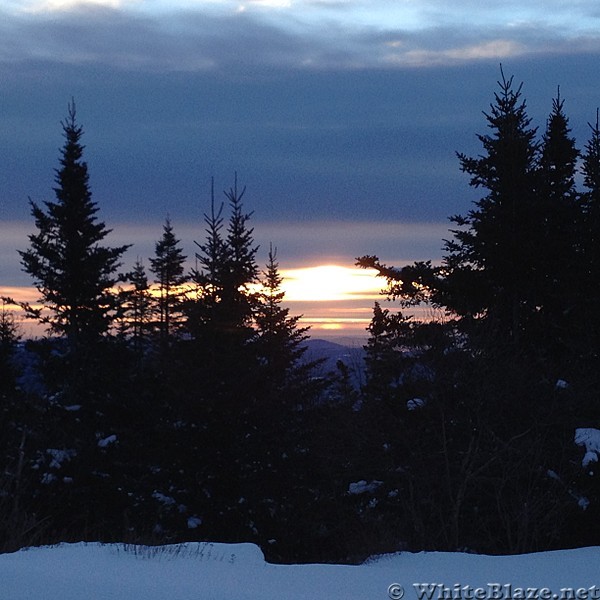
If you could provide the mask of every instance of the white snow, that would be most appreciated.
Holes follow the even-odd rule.
[[[588,498],[584,496],[579,496],[578,499],[578,505],[582,510],[586,510],[589,506],[590,502]]]
[[[77,455],[76,451],[72,449],[46,449],[46,453],[52,457],[49,466],[50,468],[59,469],[61,468],[63,463],[69,461]]]
[[[361,481],[351,483],[349,484],[348,493],[354,495],[373,492],[380,487],[383,483],[382,481],[374,480],[369,483],[365,480],[359,480]]]
[[[408,400],[406,404],[408,411],[412,411],[416,410],[425,406],[426,402],[424,399],[418,398],[415,398]]]
[[[582,460],[582,466],[585,470],[592,462],[598,462],[600,450],[600,430],[593,428],[578,428],[575,432],[575,437],[574,441],[577,446],[585,447],[586,452]]]
[[[97,444],[99,448],[105,448],[117,442],[117,435],[113,434],[99,440]]]
[[[559,600],[584,600],[600,597],[598,570],[600,551],[599,547],[513,556],[489,556],[455,553],[402,553],[377,557],[360,566],[320,565],[277,565],[266,563],[260,550],[252,544],[224,544],[194,543],[153,548],[79,543],[25,550],[0,556],[0,597],[12,600],[160,600],[167,598],[174,600],[382,600],[398,597],[396,583],[404,587],[404,600],[427,598],[421,591],[433,589],[431,600],[439,600],[444,586],[452,591],[457,585],[497,592],[486,597],[508,599],[508,589],[493,586],[509,586],[513,598],[532,596],[519,596],[518,589],[547,588]],[[504,596],[498,596],[498,590],[504,590]]]
[[[195,516],[192,516],[188,518],[187,523],[187,527],[190,529],[195,529],[201,525],[203,520],[199,517]]]
[[[158,501],[166,506],[171,506],[177,503],[175,499],[160,492],[155,490],[152,494],[152,497]]]

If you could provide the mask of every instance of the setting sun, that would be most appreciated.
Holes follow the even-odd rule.
[[[302,315],[301,323],[305,326],[310,326],[313,331],[331,337],[350,335],[363,337],[372,316],[372,306],[374,301],[381,297],[380,292],[383,283],[376,275],[376,271],[336,265],[318,265],[318,266],[282,269],[281,273],[283,277],[282,290],[285,294],[284,303],[296,314]],[[13,298],[17,302],[26,302],[37,308],[41,308],[37,301],[38,295],[34,287],[30,286],[0,287],[0,296]],[[17,305],[7,305],[5,309],[14,310],[24,335],[40,335],[43,331],[39,325],[25,318],[22,309]]]
[[[305,302],[355,300],[363,300],[377,297],[381,288],[381,282],[376,279],[376,271],[332,265],[318,266],[283,270],[284,281],[282,287],[285,292],[287,301],[301,301]]]

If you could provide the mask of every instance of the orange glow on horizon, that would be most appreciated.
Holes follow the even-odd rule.
[[[317,266],[282,270],[283,282],[282,286],[286,301],[319,302],[327,301],[372,300],[380,296],[381,282],[376,279],[376,271],[371,269],[363,269],[333,265],[321,265]]]
[[[371,318],[373,302],[380,297],[381,281],[376,276],[376,271],[329,264],[298,268],[280,269],[283,278],[282,290],[285,294],[284,303],[290,306],[293,314],[302,314],[301,325],[310,327],[314,334],[320,332],[337,336],[347,334],[363,336]],[[39,294],[33,286],[12,287],[2,286],[0,290],[0,296],[9,297],[18,302],[25,302],[37,308],[42,308],[39,304]],[[43,331],[39,324],[24,318],[22,309],[17,305],[6,305],[5,309],[14,311],[16,318],[26,330],[26,334],[40,335]],[[151,295],[158,295],[158,291],[151,287],[150,291]]]

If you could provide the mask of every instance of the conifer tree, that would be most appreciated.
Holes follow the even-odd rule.
[[[484,315],[488,324],[514,342],[519,343],[522,332],[535,309],[536,297],[534,267],[530,258],[537,256],[539,211],[537,199],[537,163],[539,148],[535,140],[536,129],[531,127],[525,102],[521,97],[521,87],[513,88],[513,78],[506,79],[502,73],[499,92],[495,94],[495,102],[486,116],[491,134],[478,136],[485,153],[477,159],[458,153],[462,170],[471,176],[470,186],[486,189],[487,193],[466,216],[455,216],[450,219],[460,228],[453,231],[454,239],[446,242],[444,262],[446,279],[440,303],[464,316],[476,317]]]
[[[237,535],[248,530],[246,505],[239,502],[240,497],[248,498],[258,456],[264,456],[264,447],[258,442],[256,416],[260,399],[258,393],[259,362],[253,343],[255,339],[254,319],[258,298],[253,288],[258,278],[253,230],[248,223],[251,216],[243,208],[244,189],[238,190],[237,179],[233,187],[224,192],[230,211],[228,222],[223,217],[224,204],[216,204],[212,185],[210,212],[204,215],[206,238],[197,242],[196,267],[191,274],[192,289],[186,305],[187,329],[192,339],[183,343],[187,351],[182,357],[177,385],[185,387],[185,393],[179,393],[179,408],[186,417],[179,419],[195,425],[185,430],[177,430],[178,439],[186,435],[188,457],[181,469],[190,475],[193,486],[201,478],[205,480],[209,506],[203,509],[207,522],[220,523],[219,530],[227,535]]]
[[[202,393],[215,399],[224,397],[234,404],[241,402],[241,408],[233,410],[240,414],[249,407],[249,402],[242,402],[242,398],[256,389],[255,380],[257,375],[256,364],[257,358],[251,343],[256,335],[253,318],[257,307],[258,297],[253,288],[258,283],[258,268],[255,257],[257,250],[253,238],[253,230],[248,224],[251,214],[244,212],[243,199],[245,189],[238,190],[236,177],[235,185],[224,193],[231,211],[226,225],[223,215],[223,204],[215,206],[214,186],[211,190],[211,212],[203,217],[207,228],[205,242],[196,242],[198,249],[196,256],[197,266],[191,273],[191,280],[195,287],[186,306],[187,328],[193,341],[195,367],[203,369],[205,386]]]
[[[169,218],[163,227],[163,236],[156,244],[154,257],[150,259],[151,269],[155,276],[159,294],[157,301],[158,330],[160,343],[164,345],[183,326],[183,309],[185,292],[184,285],[189,279],[184,272],[186,258],[180,246],[180,241],[176,238]]]
[[[406,347],[411,331],[411,319],[399,313],[392,313],[388,310],[382,308],[379,302],[374,302],[373,317],[368,328],[369,336],[365,351],[365,362],[367,382],[366,391],[369,396],[379,400],[389,398],[397,394],[404,378],[407,361],[403,356],[402,350]]]
[[[572,334],[571,327],[577,295],[575,291],[580,277],[578,273],[581,252],[579,231],[580,213],[575,185],[576,165],[579,153],[571,136],[568,120],[563,111],[564,102],[560,97],[560,90],[553,102],[553,108],[548,120],[541,147],[539,194],[539,212],[536,227],[538,243],[535,254],[528,259],[534,264],[533,272],[536,278],[538,317],[540,321],[540,335],[548,338],[544,343],[559,346]]]
[[[560,89],[557,96],[553,101],[552,111],[548,119],[546,130],[543,137],[540,162],[542,181],[540,186],[547,202],[559,204],[572,204],[576,195],[575,184],[576,165],[579,153],[575,145],[575,140],[570,135],[571,131],[567,117],[564,112],[564,101],[560,96]]]
[[[487,192],[466,215],[456,215],[449,218],[458,228],[451,230],[453,238],[445,241],[443,263],[438,267],[427,261],[396,268],[382,264],[376,256],[363,256],[356,260],[362,268],[375,268],[387,281],[387,296],[407,307],[426,302],[444,309],[460,318],[463,328],[473,331],[493,332],[518,345],[524,330],[537,310],[540,294],[539,276],[536,265],[541,241],[539,173],[539,145],[536,140],[536,129],[531,127],[525,103],[521,96],[521,86],[514,88],[512,77],[507,79],[501,70],[500,90],[495,95],[489,113],[484,113],[491,133],[478,136],[484,150],[483,154],[475,158],[458,153],[461,169],[471,176],[470,185]]]
[[[578,264],[587,235],[577,236],[580,211],[575,185],[577,152],[560,95],[556,98],[540,145],[518,88],[503,76],[487,119],[491,134],[479,136],[484,152],[475,159],[458,154],[462,170],[471,176],[471,185],[486,191],[466,216],[454,216],[454,238],[446,243],[444,262],[439,268],[423,263],[398,269],[382,266],[375,257],[363,257],[358,264],[375,267],[387,279],[389,296],[410,302],[427,298],[460,318],[436,329],[423,324],[407,329],[376,309],[367,350],[368,393],[397,398],[407,388],[409,372],[395,348],[422,346],[414,366],[428,368],[429,386],[424,385],[426,403],[420,432],[412,422],[406,433],[418,435],[403,450],[408,466],[403,472],[414,473],[417,484],[428,483],[415,494],[416,498],[435,496],[439,480],[446,478],[447,492],[430,503],[436,509],[421,522],[439,518],[438,531],[449,531],[452,547],[473,535],[478,544],[515,549],[549,541],[561,533],[562,523],[557,522],[558,488],[547,480],[547,472],[558,473],[563,459],[556,440],[573,438],[565,418],[573,409],[556,386],[557,366],[564,374],[569,350],[579,347],[578,355],[589,354],[594,344],[579,344],[570,332],[582,278]],[[587,218],[600,177],[600,131],[594,132],[584,155],[584,174],[589,193],[583,197]],[[486,496],[491,480],[497,482],[493,497]],[[417,338],[423,334],[434,334],[424,345]],[[420,447],[423,438],[441,445]],[[484,529],[495,533],[484,541],[480,534]],[[446,477],[437,468],[443,461]],[[435,480],[428,480],[428,473],[437,473]],[[578,398],[579,410],[585,404]]]
[[[585,210],[589,213],[593,212],[600,213],[600,110],[596,111],[596,120],[594,124],[589,123],[591,134],[590,138],[586,144],[583,159],[582,171],[584,176],[584,185],[587,190],[584,200]]]
[[[597,359],[600,336],[600,322],[598,310],[600,303],[600,122],[599,117],[600,111],[597,110],[595,123],[589,124],[591,135],[585,147],[582,158],[582,165],[583,183],[586,190],[582,195],[583,226],[582,231],[583,246],[582,251],[582,263],[583,267],[579,284],[581,301],[580,305],[582,342],[585,338],[585,346],[591,349],[591,354]]]
[[[238,191],[236,174],[234,186],[225,192],[230,208],[230,215],[226,243],[229,250],[229,260],[226,265],[222,299],[224,315],[228,315],[228,328],[238,328],[248,333],[252,326],[257,297],[250,288],[257,283],[259,270],[256,260],[256,254],[259,247],[254,245],[253,228],[249,227],[248,223],[253,213],[244,213],[243,198],[246,188]]]
[[[190,278],[195,286],[195,298],[187,303],[187,328],[192,337],[197,339],[206,334],[208,327],[214,319],[214,315],[218,308],[224,278],[223,273],[228,261],[229,253],[223,235],[224,219],[222,215],[224,206],[222,202],[216,209],[214,193],[214,180],[211,180],[211,207],[210,214],[205,213],[204,218],[206,239],[204,243],[196,241],[194,242],[198,249],[195,256],[197,265],[191,272]]]
[[[119,316],[120,320],[119,327],[119,334],[126,338],[130,338],[134,352],[139,355],[144,350],[151,327],[153,300],[150,293],[150,287],[144,265],[138,257],[132,271],[124,276],[130,287],[126,289],[122,289],[119,294],[120,299]]]
[[[252,213],[245,213],[242,200],[245,192],[245,188],[238,192],[236,175],[235,185],[225,193],[230,209],[230,216],[226,232],[224,232],[223,204],[216,210],[213,191],[211,195],[211,214],[205,216],[207,238],[205,243],[195,242],[199,250],[196,255],[199,268],[193,269],[191,278],[197,287],[197,301],[193,302],[190,308],[189,326],[196,336],[207,335],[214,341],[216,337],[243,344],[253,336],[253,316],[256,304],[256,296],[251,289],[258,281],[258,266],[256,262],[256,255],[258,247],[254,245],[253,229],[247,226]]]
[[[38,320],[48,326],[50,332],[59,337],[60,344],[41,342],[34,346],[39,352],[42,376],[48,395],[52,395],[52,402],[44,402],[44,429],[39,431],[39,489],[54,526],[76,535],[72,523],[83,522],[91,529],[99,527],[110,504],[109,498],[114,480],[104,476],[111,468],[106,465],[103,451],[97,444],[115,428],[115,416],[120,408],[114,400],[121,381],[121,370],[125,362],[107,335],[117,315],[118,296],[112,289],[118,278],[117,273],[121,258],[128,246],[111,247],[103,244],[110,231],[98,217],[99,208],[92,198],[87,165],[83,158],[82,128],[77,121],[74,101],[68,105],[68,114],[62,125],[64,141],[55,180],[55,200],[40,205],[30,201],[37,232],[29,236],[30,248],[20,252],[23,268],[34,280],[43,307]],[[61,466],[61,477],[55,477],[56,462],[42,448],[63,448],[69,463]],[[73,412],[64,409],[76,406]],[[57,347],[67,351],[56,352]]]
[[[13,393],[16,382],[16,371],[13,362],[14,353],[21,336],[14,314],[7,306],[14,304],[10,299],[1,297],[0,301],[0,401],[3,393]]]
[[[60,158],[60,168],[56,170],[55,201],[46,201],[43,208],[31,200],[31,210],[38,232],[29,236],[30,248],[20,253],[24,270],[33,277],[43,305],[49,313],[41,317],[41,321],[48,324],[52,332],[66,337],[72,349],[99,338],[109,330],[116,298],[111,291],[121,256],[129,246],[111,247],[100,245],[110,231],[97,217],[98,208],[90,191],[87,165],[83,158],[82,127],[77,124],[75,102],[68,105],[68,116],[62,123],[65,141]]]
[[[280,273],[276,250],[271,245],[266,268],[263,272],[261,301],[256,312],[256,324],[258,336],[256,344],[264,380],[268,381],[269,385],[279,390],[308,378],[309,372],[316,364],[300,362],[306,350],[306,346],[308,327],[298,327],[299,316],[289,316],[289,308],[281,306],[286,293],[281,289],[283,278]]]

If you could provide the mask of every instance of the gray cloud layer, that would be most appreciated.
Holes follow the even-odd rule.
[[[334,68],[370,68],[459,64],[484,59],[503,59],[543,53],[597,52],[600,46],[597,24],[598,12],[589,2],[567,3],[542,2],[537,20],[530,16],[532,3],[528,4],[528,14],[519,19],[521,3],[502,3],[502,11],[489,9],[487,3],[462,1],[459,5],[469,14],[469,22],[464,22],[466,12],[447,11],[447,2],[422,2],[418,26],[387,22],[363,25],[342,19],[312,19],[303,23],[296,14],[267,15],[263,12],[216,12],[212,10],[184,10],[154,15],[87,5],[70,10],[45,13],[0,13],[0,61],[13,63],[28,60],[47,60],[78,65],[94,63],[128,70],[141,69],[154,72],[191,71],[224,68],[242,69],[249,66],[329,69]],[[328,3],[326,15],[336,6],[348,12],[348,5]]]

